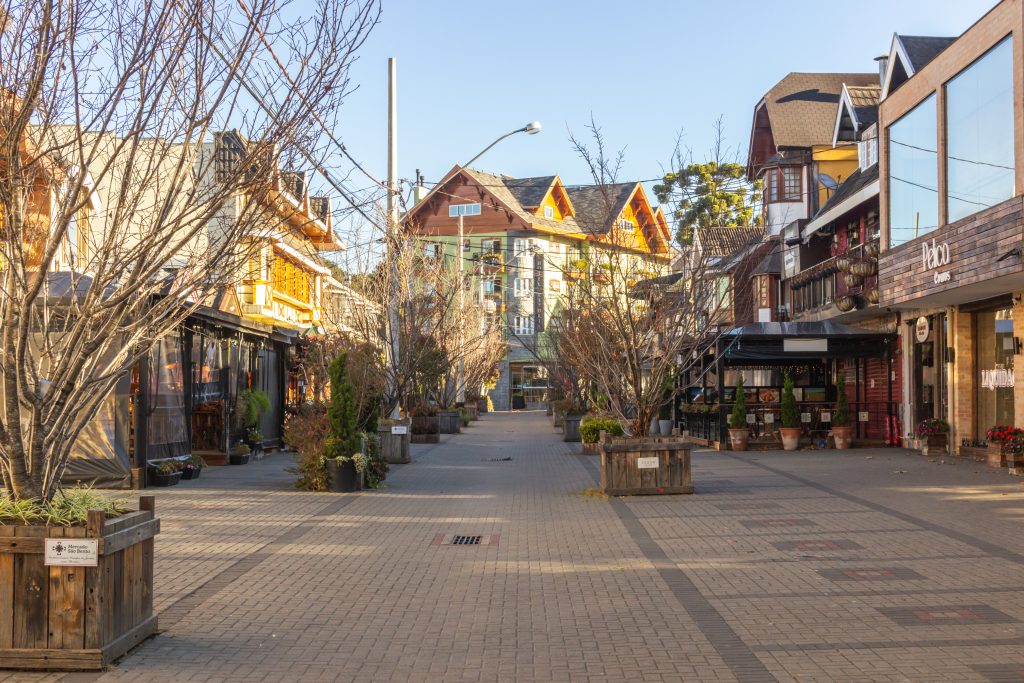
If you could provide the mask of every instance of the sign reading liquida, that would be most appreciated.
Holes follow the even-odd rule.
[[[998,388],[1010,388],[1014,387],[1014,375],[1012,369],[998,369],[981,370],[981,379],[982,387],[987,389],[994,390]]]
[[[922,264],[925,271],[938,269],[949,265],[951,261],[951,251],[947,242],[939,243],[933,238],[930,244],[927,240],[922,243]],[[934,273],[933,280],[935,284],[940,284],[951,280],[951,271],[947,270]]]

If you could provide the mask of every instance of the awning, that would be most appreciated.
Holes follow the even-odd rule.
[[[896,339],[896,333],[867,330],[829,321],[813,322],[771,322],[753,323],[724,332],[718,343],[718,350],[729,363],[753,362],[784,365],[788,363],[839,358],[884,358],[890,353]]]
[[[307,268],[322,275],[328,275],[332,271],[320,265],[302,253],[278,239],[275,239],[273,243],[274,248],[300,263]]]

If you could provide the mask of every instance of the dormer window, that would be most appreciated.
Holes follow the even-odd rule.
[[[544,206],[544,219],[554,219],[554,211],[553,207],[549,206]]]
[[[636,224],[632,221],[627,219],[622,219],[619,226],[622,231],[627,232],[635,232],[636,228]]]

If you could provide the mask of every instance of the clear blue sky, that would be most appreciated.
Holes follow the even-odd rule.
[[[893,32],[917,35],[958,35],[994,5],[993,0],[860,0],[854,3],[801,0],[780,2],[669,0],[634,2],[615,0],[519,0],[512,2],[460,0],[384,0],[384,16],[351,72],[358,90],[349,97],[340,117],[340,135],[356,158],[381,179],[386,175],[386,59],[397,57],[399,93],[399,164],[401,177],[412,178],[417,168],[434,181],[456,163],[464,162],[499,135],[537,118],[545,128],[539,135],[510,137],[473,165],[516,176],[558,174],[568,183],[589,182],[587,170],[567,143],[568,129],[582,134],[592,112],[614,149],[626,147],[625,180],[657,177],[670,158],[677,131],[698,155],[710,147],[714,120],[722,114],[728,144],[746,150],[752,109],[763,93],[790,71],[875,71],[874,57],[888,51]],[[353,175],[351,187],[364,187],[370,183]]]

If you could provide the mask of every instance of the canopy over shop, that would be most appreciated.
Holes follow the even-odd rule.
[[[694,360],[679,379],[684,390],[681,408],[682,425],[695,440],[709,444],[727,442],[728,417],[735,402],[738,380],[742,376],[748,423],[755,439],[777,431],[780,418],[779,408],[784,377],[790,374],[795,386],[794,391],[800,411],[803,436],[822,441],[828,433],[836,399],[835,384],[837,373],[842,372],[847,375],[847,393],[855,429],[854,437],[863,441],[891,444],[896,435],[898,395],[886,377],[892,377],[892,364],[896,349],[896,334],[862,329],[828,321],[818,322],[759,322],[732,329],[719,336],[702,357]]]

